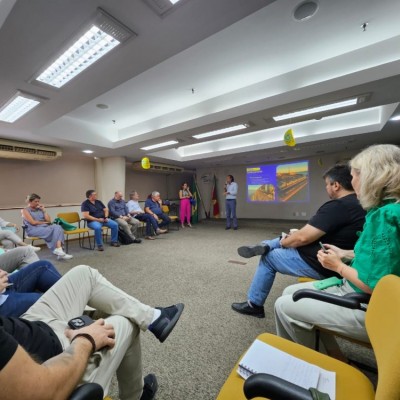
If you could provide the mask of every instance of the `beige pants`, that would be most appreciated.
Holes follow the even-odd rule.
[[[0,228],[0,244],[2,244],[4,248],[9,249],[14,248],[16,244],[17,245],[22,242],[22,239],[15,233],[9,230],[1,230]]]
[[[140,330],[146,330],[153,317],[154,309],[141,303],[136,299],[114,286],[101,275],[98,271],[87,266],[82,265],[74,268],[65,275],[50,289],[21,317],[31,321],[42,321],[49,325],[57,335],[65,350],[70,344],[64,333],[68,321],[72,318],[82,315],[86,304],[109,315],[106,321],[114,326],[116,337],[115,348],[98,351],[91,356],[85,373],[82,379],[83,382],[97,382],[103,387],[106,395],[113,376],[116,372],[119,385],[119,396],[121,400],[139,400],[142,393],[143,383],[140,338]]]
[[[10,250],[0,255],[0,268],[10,273],[16,269],[32,263],[39,260],[39,258],[35,252],[31,247],[26,246],[22,246]]]
[[[130,236],[133,240],[137,237],[137,232],[139,224],[140,226],[140,221],[132,217],[130,217],[130,219],[126,221],[124,219],[120,218],[115,219],[115,220],[125,233]]]
[[[365,312],[360,310],[354,310],[312,299],[302,299],[296,302],[293,301],[292,294],[299,289],[315,289],[312,282],[307,282],[290,286],[285,289],[282,295],[275,303],[275,317],[277,334],[282,337],[304,345],[314,349],[315,339],[315,332],[312,328],[316,325],[365,342],[369,342],[365,327]],[[347,282],[341,286],[333,286],[323,291],[334,294],[339,296],[343,296],[347,293],[355,293],[352,288]],[[324,334],[321,337],[321,351],[324,352],[328,349],[335,347],[335,340],[332,335]]]

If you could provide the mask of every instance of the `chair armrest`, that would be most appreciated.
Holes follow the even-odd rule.
[[[95,383],[87,383],[80,386],[74,390],[69,398],[69,400],[103,400],[104,393],[103,389],[99,384]]]
[[[268,374],[261,373],[259,374],[254,374],[247,379],[244,384],[244,393],[247,399],[252,399],[256,397],[263,397],[272,400],[280,400],[284,399],[299,400],[312,400],[312,396],[310,391],[292,383],[278,377]]]
[[[359,309],[365,311],[366,309],[362,304],[368,304],[370,299],[371,295],[364,293],[350,293],[343,296],[338,296],[333,294],[315,290],[309,289],[301,289],[293,293],[293,301],[297,301],[304,298],[311,298],[315,300],[322,301],[332,304],[347,308],[354,309]]]

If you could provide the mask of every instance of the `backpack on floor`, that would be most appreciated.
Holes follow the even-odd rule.
[[[125,232],[121,229],[119,229],[118,232],[118,241],[123,245],[128,245],[133,243],[133,239]]]

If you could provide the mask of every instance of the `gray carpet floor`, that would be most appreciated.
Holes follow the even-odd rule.
[[[158,236],[157,240],[113,248],[106,245],[104,253],[79,248],[77,242],[71,243],[69,252],[75,256],[72,260],[53,262],[63,274],[75,265],[86,264],[97,269],[114,284],[145,303],[154,306],[166,306],[179,302],[185,303],[185,309],[181,319],[169,338],[161,345],[150,332],[141,333],[144,374],[152,372],[157,375],[159,383],[158,400],[211,400],[215,398],[234,364],[259,333],[274,332],[273,305],[285,286],[296,283],[296,278],[277,274],[273,289],[265,305],[266,319],[259,319],[238,314],[231,310],[231,302],[246,301],[246,293],[258,262],[258,258],[244,259],[237,255],[237,247],[247,244],[254,244],[268,238],[276,237],[283,231],[287,232],[291,228],[299,228],[302,224],[274,221],[240,221],[239,231],[225,230],[224,220],[206,220],[190,228],[172,230],[167,234]],[[344,343],[345,352],[373,363],[371,352]],[[114,400],[118,399],[117,383],[114,379],[109,396]],[[46,249],[42,249],[40,256],[54,261],[54,256]]]

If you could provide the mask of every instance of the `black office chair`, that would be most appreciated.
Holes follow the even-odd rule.
[[[103,400],[104,394],[103,388],[98,384],[96,383],[87,383],[82,385],[75,389],[69,398],[69,400]]]

